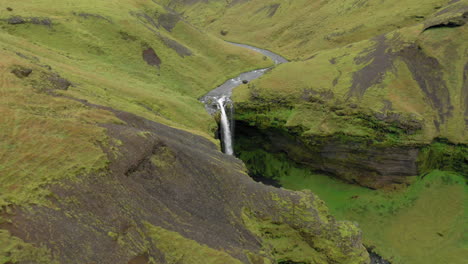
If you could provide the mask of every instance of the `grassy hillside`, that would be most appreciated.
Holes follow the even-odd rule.
[[[270,65],[261,56],[230,45],[200,32],[185,22],[172,19],[169,28],[165,19],[170,16],[161,6],[145,1],[107,1],[98,3],[91,1],[26,1],[15,3],[2,0],[0,17],[1,87],[1,141],[2,197],[2,204],[28,198],[4,198],[5,194],[14,197],[16,192],[28,192],[55,177],[62,177],[104,168],[106,160],[98,145],[109,144],[103,129],[96,124],[101,123],[118,122],[108,111],[92,109],[67,97],[79,98],[93,103],[135,113],[146,118],[191,131],[209,138],[216,125],[197,98],[223,81],[226,77],[248,69]],[[147,64],[142,55],[147,48],[152,48],[162,62],[158,67]],[[176,51],[180,44],[189,49],[191,55],[179,56]]]
[[[183,12],[184,17],[196,25],[206,29],[212,33],[226,39],[260,46],[274,51],[290,59],[305,59],[320,50],[343,46],[347,44],[363,40],[423,21],[428,16],[448,4],[449,0],[427,0],[423,1],[415,0],[335,0],[327,1],[307,0],[285,1],[265,1],[257,0],[249,1],[237,0],[227,1],[211,0],[207,1],[193,0],[165,0],[161,2],[178,11]]]
[[[74,84],[66,94],[96,103],[134,112],[151,119],[203,133],[210,132],[211,120],[196,99],[230,76],[246,70],[270,65],[261,56],[224,43],[199,31],[158,5],[148,1],[107,1],[103,2],[85,1],[26,1],[15,3],[3,0],[1,16],[2,31],[1,36],[2,47],[13,56],[41,67],[43,71],[54,72],[60,74]],[[142,59],[142,52],[152,48],[161,65],[149,65]],[[17,24],[14,19],[24,20]]]
[[[149,119],[201,135],[211,140],[216,123],[197,99],[230,76],[252,69],[272,65],[260,55],[225,43],[221,40],[204,34],[154,2],[148,1],[48,1],[0,1],[0,228],[0,263],[12,263],[34,259],[39,263],[52,263],[48,249],[39,241],[33,246],[10,234],[11,226],[16,224],[9,218],[19,210],[27,210],[41,206],[58,209],[51,201],[55,195],[48,186],[59,183],[65,186],[64,181],[79,182],[84,175],[94,174],[105,175],[109,168],[109,154],[102,149],[112,149],[111,154],[118,156],[121,142],[109,136],[104,124],[125,124],[122,120],[115,117],[108,109],[91,107],[96,104],[134,113]]]

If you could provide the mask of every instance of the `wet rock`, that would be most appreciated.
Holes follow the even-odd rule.
[[[245,84],[249,83],[249,81],[247,80],[243,80],[242,83]]]
[[[156,53],[153,48],[147,48],[147,49],[143,51],[143,58],[147,63],[148,64],[152,66],[156,66],[158,67],[160,66],[162,62],[161,60]]]
[[[22,79],[27,77],[31,74],[33,70],[29,68],[26,68],[19,66],[18,67],[12,70],[11,73],[12,73],[17,77]]]

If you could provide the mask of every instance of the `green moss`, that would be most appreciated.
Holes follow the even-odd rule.
[[[441,170],[458,172],[468,177],[468,148],[466,145],[460,144],[459,145],[451,144],[447,140],[443,140],[439,139],[439,140],[423,148],[420,153],[418,158],[419,162],[419,168],[422,173],[427,173],[433,170]]]
[[[280,263],[289,261],[289,262],[309,264],[314,263],[320,264],[323,263],[328,263],[325,256],[310,246],[299,233],[299,231],[294,229],[287,224],[275,222],[270,219],[259,219],[254,217],[251,213],[244,209],[243,220],[247,228],[262,239],[264,250],[270,253],[275,260]]]
[[[238,264],[242,263],[225,252],[214,249],[190,239],[184,237],[178,233],[170,231],[160,227],[154,226],[148,223],[144,224],[148,230],[148,234],[153,240],[156,246],[164,255],[167,263],[191,264],[196,263],[216,264],[220,263],[233,264]]]

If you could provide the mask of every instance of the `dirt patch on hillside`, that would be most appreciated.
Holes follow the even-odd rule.
[[[386,42],[386,37],[383,35],[374,38],[375,43],[374,47],[364,51],[361,56],[355,58],[355,64],[368,64],[364,67],[353,74],[353,82],[348,95],[360,98],[365,94],[366,90],[376,84],[381,84],[387,71],[393,68],[392,59],[393,55],[388,52],[389,45]]]
[[[156,66],[158,67],[160,66],[162,62],[158,55],[156,53],[153,48],[148,48],[144,50],[142,55],[144,60],[146,61],[146,63],[152,66]]]

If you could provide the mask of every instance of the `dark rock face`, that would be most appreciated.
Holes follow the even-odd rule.
[[[309,138],[304,142],[296,137],[287,134],[283,131],[272,129],[259,129],[249,126],[242,122],[236,122],[236,142],[242,142],[241,137],[248,138],[252,142],[252,146],[240,146],[241,149],[259,148],[271,153],[287,153],[288,158],[297,163],[307,167],[313,170],[324,172],[352,183],[356,183],[371,188],[381,188],[396,183],[404,183],[406,177],[418,175],[417,159],[419,151],[417,147],[381,147],[369,145],[366,141],[354,139],[354,141],[349,139],[345,141],[337,137],[315,137]]]
[[[162,62],[161,60],[156,53],[153,48],[149,48],[143,51],[143,58],[149,65],[158,67],[160,66]]]
[[[23,18],[19,16],[16,16],[12,17],[7,20],[8,24],[15,25],[22,24],[26,23],[26,20]]]
[[[263,253],[265,249],[259,238],[246,227],[243,216],[247,210],[256,218],[297,230],[297,234],[330,263],[341,263],[345,260],[351,260],[355,263],[368,264],[369,260],[357,228],[346,222],[338,222],[331,217],[316,196],[310,193],[293,192],[256,183],[246,174],[244,165],[236,158],[222,154],[213,143],[204,138],[150,121],[125,112],[104,108],[115,113],[126,124],[105,124],[109,137],[116,141],[105,148],[110,162],[108,171],[80,177],[79,181],[65,181],[50,187],[54,195],[50,197],[51,207],[16,208],[8,217],[13,221],[0,226],[29,243],[40,243],[48,247],[59,263],[141,264],[152,258],[157,263],[169,263],[162,247],[148,235],[147,224],[169,230],[214,249],[223,251],[243,263],[251,263],[249,259],[270,259],[271,255]]]
[[[11,71],[16,77],[21,78],[25,78],[29,76],[32,72],[33,70],[29,68],[26,68],[19,66],[18,67],[14,69]]]
[[[15,25],[24,24],[29,23],[37,25],[42,25],[50,27],[52,26],[52,22],[51,19],[47,18],[37,17],[29,17],[25,18],[20,16],[15,16],[6,20],[8,24]]]

